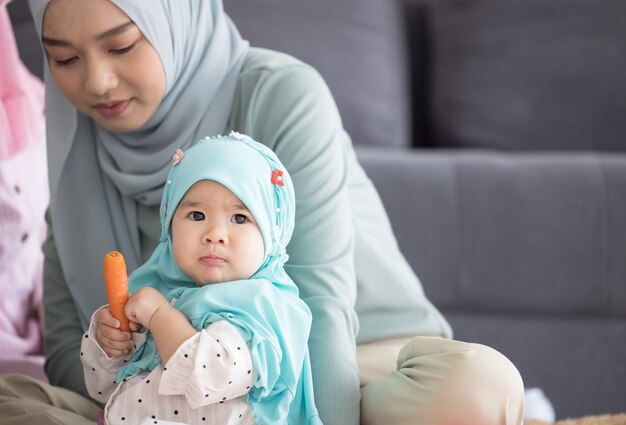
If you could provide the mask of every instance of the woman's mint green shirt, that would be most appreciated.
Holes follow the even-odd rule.
[[[420,282],[400,252],[378,194],[358,163],[349,137],[343,128],[335,102],[321,76],[311,67],[287,55],[267,50],[252,48],[243,64],[229,121],[224,133],[234,130],[246,134],[272,148],[290,172],[296,192],[296,225],[293,237],[287,248],[290,258],[285,268],[300,290],[300,295],[312,311],[313,323],[309,343],[317,407],[324,424],[358,425],[360,393],[354,343],[399,336],[432,335],[451,336],[450,326],[424,295]],[[79,356],[80,339],[83,331],[61,271],[53,240],[51,236],[43,247],[46,256],[44,293],[46,312],[46,370],[52,383],[85,393]],[[147,259],[157,244],[160,233],[158,206],[140,206],[138,212],[143,258]]]

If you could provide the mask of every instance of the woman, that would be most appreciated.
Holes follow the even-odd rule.
[[[295,59],[272,51],[250,48],[224,13],[220,0],[167,0],[144,2],[137,0],[30,0],[35,20],[47,55],[47,113],[51,200],[49,215],[51,234],[44,248],[46,257],[45,278],[47,372],[52,383],[84,393],[78,354],[81,334],[88,324],[88,314],[102,303],[101,258],[110,249],[123,250],[132,271],[144,260],[158,242],[159,222],[155,212],[173,151],[202,137],[234,130],[245,133],[274,150],[291,173],[296,193],[296,229],[287,250],[290,258],[286,268],[313,314],[310,348],[316,402],[324,424],[359,424],[360,395],[359,375],[363,386],[362,423],[460,423],[471,418],[474,424],[521,424],[524,394],[519,374],[506,358],[486,347],[450,340],[451,332],[447,322],[425,297],[419,282],[399,251],[377,193],[357,162],[331,94],[317,72]],[[360,349],[360,375],[356,359],[356,334],[361,342],[371,342]]]

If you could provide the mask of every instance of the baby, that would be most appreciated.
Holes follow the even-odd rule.
[[[130,299],[124,310],[134,329],[130,353],[120,330],[103,324],[100,318],[109,313],[106,306],[94,313],[88,332],[83,340],[81,354],[87,388],[92,397],[105,404],[104,419],[108,424],[178,423],[201,424],[321,424],[314,401],[307,343],[311,321],[310,310],[298,296],[297,287],[282,267],[288,259],[285,248],[293,232],[295,215],[295,199],[290,175],[271,150],[244,135],[233,134],[201,140],[186,152],[177,151],[164,191],[161,204],[161,240],[149,260],[129,277]]]

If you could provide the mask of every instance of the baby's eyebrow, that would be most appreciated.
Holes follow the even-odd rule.
[[[191,207],[197,207],[203,205],[203,203],[198,201],[190,200],[184,200],[180,202],[179,206],[184,208]],[[231,204],[231,207],[237,210],[245,211],[249,212],[248,208],[242,203],[240,202],[236,202]]]
[[[190,207],[196,207],[202,204],[199,202],[194,201],[190,200],[184,200],[180,202],[179,207],[185,207],[183,208]]]
[[[244,204],[240,203],[236,203],[232,205],[235,209],[240,210],[248,211],[248,209]]]

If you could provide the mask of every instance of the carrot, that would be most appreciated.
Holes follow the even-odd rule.
[[[124,308],[128,300],[128,279],[126,265],[123,255],[117,251],[111,251],[106,254],[104,258],[104,278],[107,290],[107,294],[109,305],[109,309],[112,315],[121,322],[120,330],[130,332],[129,321],[124,312]]]

